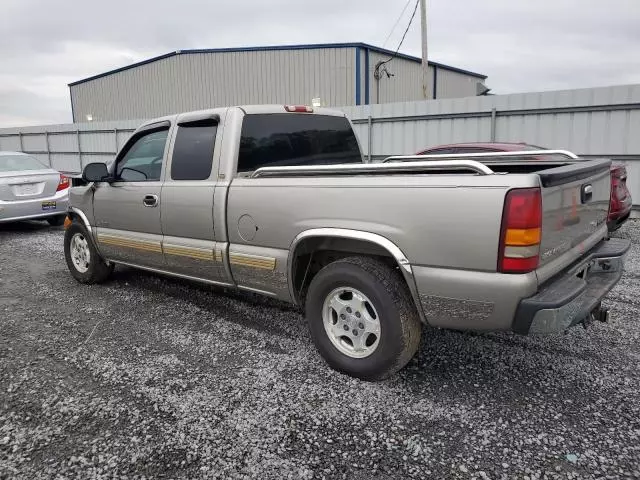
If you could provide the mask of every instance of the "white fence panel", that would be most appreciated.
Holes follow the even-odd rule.
[[[640,134],[640,85],[621,86],[549,92],[462,98],[346,107],[342,109],[352,121],[363,151],[371,162],[393,154],[411,154],[423,149],[443,144],[465,142],[524,142],[549,148],[570,150],[580,155],[609,157],[626,163],[629,175],[628,183],[636,204],[640,205]],[[54,168],[68,172],[79,173],[84,165],[91,162],[111,160],[117,150],[121,148],[142,120],[116,122],[101,122],[0,129],[0,149],[30,152],[50,161]]]

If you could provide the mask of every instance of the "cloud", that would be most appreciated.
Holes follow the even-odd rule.
[[[32,0],[3,0],[0,22],[0,126],[25,124],[65,122],[70,120],[68,83],[156,55],[180,49],[308,43],[361,42],[381,45],[405,4],[405,0],[304,0],[248,0],[237,2],[183,0],[178,3],[165,0],[91,2]],[[636,61],[640,45],[640,0],[543,0],[537,1],[487,0],[472,3],[468,0],[428,0],[429,59],[489,75],[488,85],[497,93],[573,88],[640,82],[640,62]],[[400,51],[420,56],[419,18],[417,16]],[[408,8],[386,47],[395,49],[413,8]]]

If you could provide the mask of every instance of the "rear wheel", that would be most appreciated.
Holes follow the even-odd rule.
[[[52,226],[62,226],[64,222],[66,215],[58,215],[50,217],[47,218],[47,222]]]
[[[84,227],[74,222],[65,232],[64,245],[65,259],[69,270],[71,274],[78,282],[87,284],[100,283],[106,280],[112,272],[114,267],[113,264],[108,264],[101,258],[96,249],[90,236]]]
[[[364,257],[350,257],[332,263],[325,267],[312,279],[306,299],[306,314],[312,338],[318,350],[328,364],[334,369],[365,380],[381,380],[393,374],[406,365],[416,352],[420,341],[421,325],[416,309],[404,280],[399,272],[381,261]]]

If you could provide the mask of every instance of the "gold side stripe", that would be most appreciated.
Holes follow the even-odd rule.
[[[194,253],[202,253],[209,254],[213,255],[213,251],[214,250],[200,247],[192,247],[181,245],[177,245],[173,244],[163,243],[163,248],[177,250],[181,250]]]
[[[213,250],[206,249],[197,247],[190,247],[178,245],[163,245],[163,249],[166,254],[181,256],[194,259],[212,261],[216,261],[215,254]]]
[[[160,244],[155,243],[123,238],[109,236],[100,235],[98,238],[98,242],[103,244],[123,247],[137,249],[157,253],[162,253],[161,246]]]
[[[230,263],[233,265],[245,266],[254,268],[270,270],[274,270],[276,266],[276,259],[271,257],[260,257],[251,255],[232,253],[230,256]]]
[[[109,240],[103,240],[99,240],[100,243],[104,243],[108,244],[139,247],[152,248],[161,249],[161,246],[157,244],[151,244],[132,241]]]
[[[273,269],[275,267],[275,263],[273,261],[269,262],[264,262],[250,261],[244,260],[235,259],[231,260],[232,264],[258,267],[269,268]]]
[[[131,238],[100,235],[98,237],[98,241],[104,241],[123,242],[141,244],[151,245],[155,245],[160,246],[159,242],[148,241],[135,239]]]
[[[161,249],[160,243],[158,244],[143,242],[125,240],[103,239],[99,239],[99,243],[105,243],[117,245],[123,245],[136,246],[154,248]]]
[[[109,240],[102,239],[98,242],[102,243],[118,245],[123,245],[144,247],[161,249],[161,246],[158,244],[146,243],[131,241],[113,240],[109,239]]]
[[[148,247],[134,246],[129,245],[113,244],[107,244],[103,243],[103,245],[108,245],[126,248],[130,248],[132,249],[150,252],[160,254],[162,254],[162,251],[160,249]]]
[[[171,255],[181,256],[199,260],[214,261],[222,261],[222,251],[216,252],[211,250],[195,247],[189,247],[174,245],[170,245],[166,246],[151,242],[120,237],[101,235],[98,238],[98,242],[102,244],[135,249],[157,253],[165,253]]]
[[[223,251],[216,249],[215,251],[194,247],[189,247],[173,245],[163,245],[151,242],[111,236],[99,235],[98,242],[103,244],[141,250],[156,253],[161,253],[208,261],[223,262]],[[268,270],[275,270],[276,266],[276,259],[272,257],[266,257],[237,253],[233,253],[229,255],[229,260],[232,265]]]
[[[213,261],[214,259],[212,254],[207,254],[205,253],[201,254],[193,253],[181,250],[165,249],[163,249],[164,253],[181,256],[185,256],[202,258],[211,260]]]
[[[231,254],[230,259],[233,261],[245,263],[264,263],[266,264],[273,263],[273,260],[269,259],[262,260],[260,259],[250,259],[241,257],[237,257]]]
[[[210,256],[200,256],[189,254],[182,252],[178,252],[166,251],[165,249],[164,253],[168,255],[177,256],[199,260],[214,262],[214,259]]]
[[[182,247],[172,247],[163,246],[164,253],[172,255],[187,257],[202,260],[214,261],[215,260],[213,251],[209,251],[198,249],[199,250]]]

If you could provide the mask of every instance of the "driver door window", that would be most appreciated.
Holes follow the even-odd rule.
[[[115,176],[117,181],[131,182],[160,181],[166,141],[168,134],[168,130],[156,131],[140,137],[131,147],[120,160],[116,167]]]
[[[97,233],[97,239],[102,255],[111,261],[120,261],[147,267],[165,269],[165,264],[161,246],[162,240],[161,216],[162,202],[162,185],[161,177],[165,147],[169,132],[168,128],[157,128],[130,139],[116,161],[114,181],[100,183],[94,191],[93,210]]]

